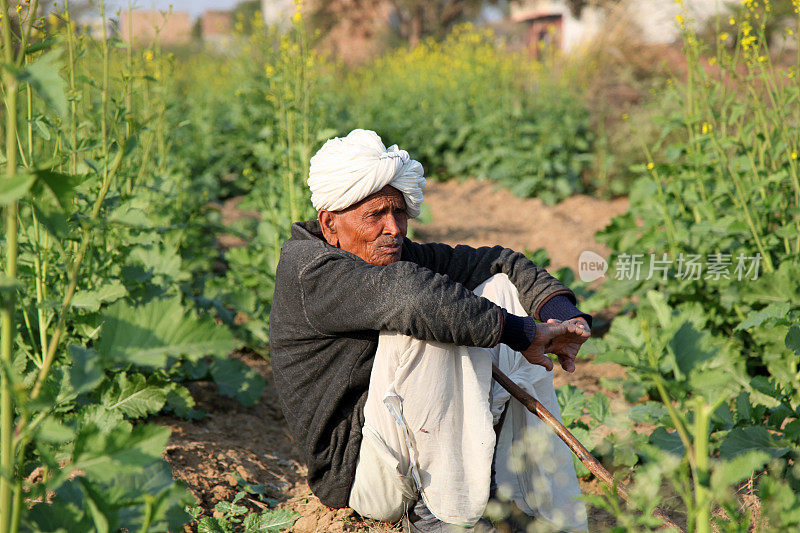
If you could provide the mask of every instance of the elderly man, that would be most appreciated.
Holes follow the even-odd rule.
[[[589,335],[589,316],[578,311],[573,293],[521,254],[501,247],[479,248],[416,243],[406,238],[407,220],[419,216],[425,183],[422,166],[396,145],[387,149],[373,131],[355,130],[345,137],[328,140],[312,159],[308,183],[318,220],[292,224],[292,236],[283,246],[277,271],[270,325],[271,354],[275,381],[289,427],[307,462],[309,486],[322,502],[334,508],[350,506],[363,516],[385,521],[404,519],[405,531],[492,530],[481,517],[491,493],[514,501],[518,507],[548,527],[564,530],[586,530],[586,518],[569,450],[490,378],[492,361],[559,417],[548,353],[556,354],[563,369],[572,372],[579,347]]]

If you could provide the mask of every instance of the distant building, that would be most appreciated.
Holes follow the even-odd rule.
[[[623,0],[617,3],[588,2],[577,12],[573,11],[566,0],[511,0],[510,13],[512,21],[529,23],[528,44],[535,51],[542,43],[565,51],[569,51],[597,37],[605,28],[609,17],[622,18],[635,28],[642,42],[650,44],[663,44],[672,43],[680,39],[680,29],[675,17],[682,13],[681,7],[671,0]],[[699,24],[706,22],[717,13],[727,13],[726,2],[718,0],[693,0],[684,3],[688,18]]]
[[[192,21],[188,12],[178,11],[169,12],[138,10],[131,12],[123,11],[120,16],[120,29],[121,39],[127,43],[147,44],[153,42],[157,36],[160,43],[167,45],[180,45],[190,43],[192,36]]]
[[[228,11],[218,11],[208,10],[203,13],[201,19],[201,35],[204,42],[212,44],[228,44],[231,39],[232,29],[232,14]]]

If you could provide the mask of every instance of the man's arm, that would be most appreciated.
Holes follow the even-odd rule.
[[[505,315],[502,309],[488,300],[477,296],[465,286],[427,268],[405,261],[400,261],[384,266],[374,266],[337,249],[300,261],[303,266],[298,273],[304,318],[318,334],[334,336],[344,333],[368,330],[392,330],[418,338],[467,346],[491,347],[499,342]]]
[[[462,245],[454,247],[439,243],[421,244],[405,239],[403,249],[403,260],[412,262],[444,275],[472,290],[495,274],[505,273],[518,290],[520,300],[529,316],[544,321],[552,317],[562,321],[582,315],[590,322],[591,316],[582,314],[575,306],[576,301],[573,292],[553,277],[543,268],[536,265],[520,253],[500,246],[475,248]]]

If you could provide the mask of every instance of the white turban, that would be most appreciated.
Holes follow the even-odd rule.
[[[422,189],[426,186],[422,165],[418,161],[411,159],[408,153],[394,145],[387,149],[374,131],[355,129],[345,137],[329,139],[311,159],[308,183],[312,193],[311,201],[317,211],[324,209],[332,211],[342,210],[353,205],[389,184],[402,193],[406,202],[408,217],[413,218],[419,216],[423,197]]]

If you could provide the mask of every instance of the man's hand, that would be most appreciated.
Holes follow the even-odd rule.
[[[563,369],[568,372],[574,372],[575,368],[574,361],[581,346],[591,334],[590,328],[586,320],[582,317],[576,317],[563,322],[563,324],[573,324],[582,329],[587,334],[578,336],[572,335],[563,335],[552,340],[547,352],[556,354]],[[557,319],[549,319],[547,323],[558,323]]]
[[[553,353],[557,355],[563,369],[568,372],[575,372],[574,360],[581,345],[590,335],[588,325],[584,319],[580,317],[563,322],[551,319],[546,323],[537,323],[535,337],[530,347],[521,353],[530,363],[541,365],[549,371],[553,369],[553,363],[545,353]]]

